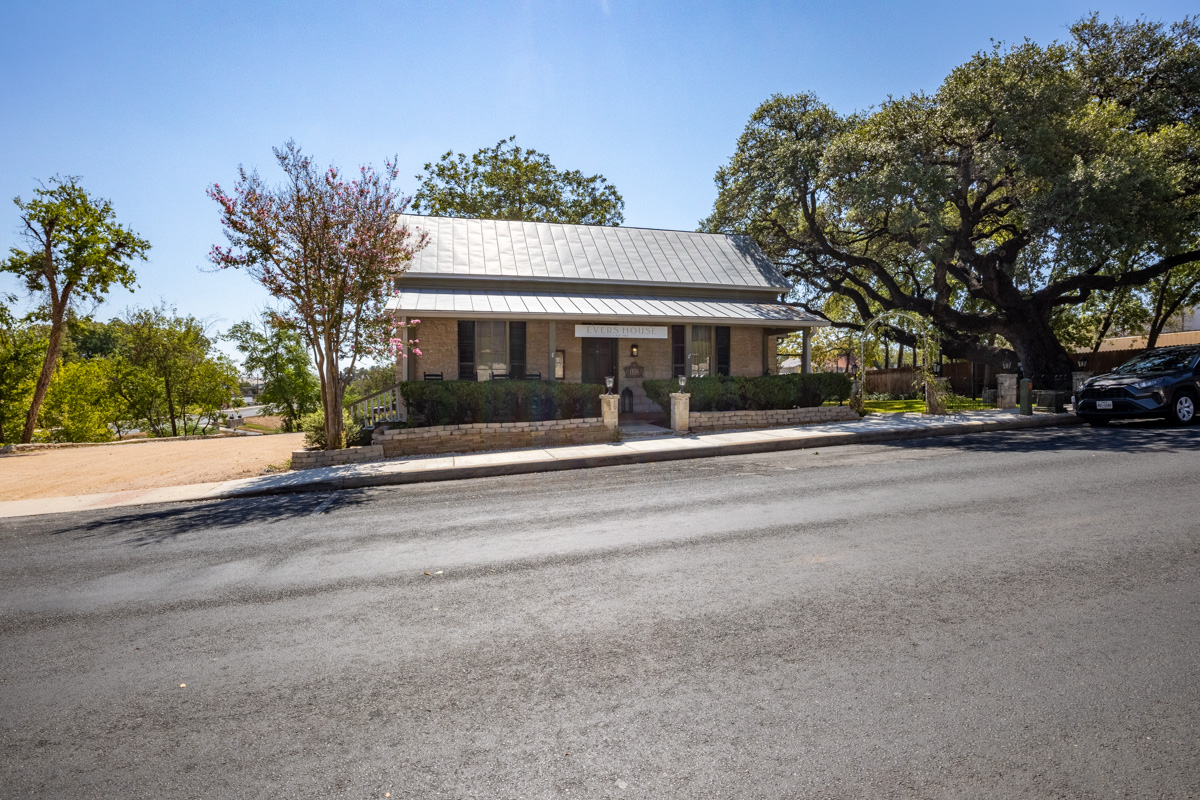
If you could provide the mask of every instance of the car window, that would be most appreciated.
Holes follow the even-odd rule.
[[[1195,364],[1197,355],[1196,351],[1175,351],[1164,350],[1148,352],[1128,361],[1112,371],[1119,374],[1131,374],[1151,372],[1162,372],[1189,368]]]

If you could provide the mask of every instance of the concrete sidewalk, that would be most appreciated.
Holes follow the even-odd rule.
[[[922,438],[980,432],[1079,424],[1080,420],[1072,414],[1042,414],[1021,417],[1014,411],[991,410],[932,417],[916,414],[877,414],[852,422],[626,440],[614,443],[430,457],[392,459],[387,461],[329,467],[220,482],[100,494],[0,502],[0,518],[7,518],[151,504],[220,499],[402,484],[696,458]]]

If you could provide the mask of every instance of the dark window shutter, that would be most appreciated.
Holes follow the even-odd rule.
[[[476,380],[475,363],[475,321],[461,320],[458,323],[458,359],[459,363],[458,376],[459,380]]]
[[[512,379],[523,380],[526,372],[526,322],[509,322],[509,374]]]
[[[673,377],[677,377],[685,375],[686,365],[686,327],[683,325],[673,325],[671,328],[672,350],[672,373]]]
[[[730,376],[730,353],[731,329],[727,326],[717,326],[715,329],[716,369],[718,375]]]

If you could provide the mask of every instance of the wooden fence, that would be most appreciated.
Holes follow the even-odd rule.
[[[941,369],[941,377],[947,380],[955,394],[966,397],[981,397],[984,389],[996,389],[996,371],[991,365],[962,361],[943,363]],[[872,370],[866,371],[865,384],[866,392],[870,394],[888,394],[903,395],[917,391],[914,383],[916,376],[916,369],[909,366],[896,368]]]

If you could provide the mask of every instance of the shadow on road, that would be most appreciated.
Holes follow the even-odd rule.
[[[80,522],[76,515],[66,521],[59,517],[46,517],[43,532],[53,535],[65,535],[80,539],[129,537],[122,543],[140,547],[171,541],[190,533],[217,529],[292,522],[304,517],[320,517],[363,502],[364,490],[351,489],[332,492],[296,494],[206,502],[193,504],[175,504],[151,508],[128,509],[118,512],[102,512],[92,519]]]
[[[1106,427],[1075,426],[1071,427],[1031,429],[881,443],[880,445],[909,448],[933,448],[950,446],[968,452],[1009,452],[1014,453],[1068,450],[1131,453],[1168,453],[1200,450],[1200,426],[1174,427],[1161,420],[1139,420],[1126,422],[1115,422]]]

